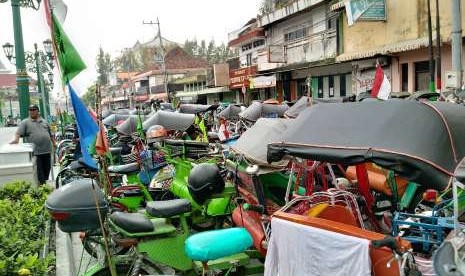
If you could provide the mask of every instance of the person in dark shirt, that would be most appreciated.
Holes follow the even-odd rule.
[[[51,161],[52,143],[54,143],[48,123],[40,115],[38,105],[31,105],[29,108],[29,117],[25,119],[20,123],[16,132],[14,140],[9,144],[18,144],[20,137],[25,137],[25,142],[33,144],[34,166],[34,178],[39,185],[44,184],[49,178],[51,167]]]

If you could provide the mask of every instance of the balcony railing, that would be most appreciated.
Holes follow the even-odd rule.
[[[279,9],[274,10],[268,13],[257,18],[258,27],[262,27],[277,21],[304,10],[308,8],[323,2],[326,0],[297,0],[288,5],[285,6]]]
[[[258,71],[263,71],[275,69],[284,66],[298,63],[313,62],[337,57],[337,34],[335,30],[328,30],[321,32],[288,43],[281,46],[284,54],[282,62],[276,62],[278,60],[273,60],[274,62],[270,62],[270,48],[264,49],[258,52],[258,56],[257,60],[258,66]]]

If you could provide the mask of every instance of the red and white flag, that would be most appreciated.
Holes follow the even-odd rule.
[[[383,100],[387,100],[388,99],[391,92],[391,85],[382,68],[378,63],[376,69],[375,77],[372,89],[371,94],[372,97],[376,98],[376,97]]]

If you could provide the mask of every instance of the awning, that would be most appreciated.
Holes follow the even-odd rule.
[[[251,89],[262,88],[275,87],[276,85],[276,76],[274,75],[270,76],[262,76],[251,78],[249,79],[250,83],[250,87]]]
[[[139,96],[134,96],[134,100],[137,102],[142,102],[147,100],[148,98],[148,96],[146,95],[141,95]]]
[[[397,43],[381,46],[375,49],[365,51],[346,53],[340,55],[336,57],[336,62],[341,62],[354,60],[368,58],[372,57],[379,54],[384,55],[389,55],[389,54],[402,52],[420,49],[420,48],[428,46],[428,40],[427,36],[422,38],[404,41]]]
[[[216,94],[226,92],[230,92],[230,91],[229,87],[225,86],[221,86],[223,87],[219,87],[209,88],[197,91],[185,92],[177,92],[176,95],[177,98],[184,97],[192,97],[197,95]]]

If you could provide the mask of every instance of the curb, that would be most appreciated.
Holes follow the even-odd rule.
[[[63,232],[59,229],[57,224],[55,224],[56,232],[56,275],[65,276],[75,276],[75,268],[73,250],[71,238],[71,235]]]

